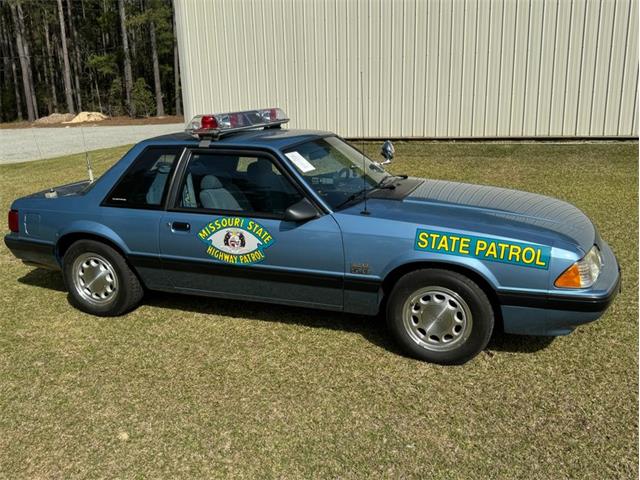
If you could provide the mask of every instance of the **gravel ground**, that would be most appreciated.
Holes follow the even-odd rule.
[[[0,129],[0,164],[5,164],[43,159],[122,145],[135,143],[147,138],[183,130],[184,123],[172,124],[124,126],[90,126],[77,128]]]

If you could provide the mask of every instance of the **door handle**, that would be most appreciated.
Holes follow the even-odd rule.
[[[175,231],[189,231],[190,229],[190,224],[185,222],[171,222],[170,225],[171,229]]]

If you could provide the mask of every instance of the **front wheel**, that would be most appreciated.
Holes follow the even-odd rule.
[[[143,295],[143,289],[137,277],[127,264],[124,258],[115,250],[106,244],[91,240],[80,240],[71,245],[64,255],[63,264],[64,279],[69,295],[69,300],[72,305],[82,311],[99,316],[117,316],[129,311],[139,303]]]
[[[416,358],[430,362],[442,364],[462,364],[474,357],[485,348],[493,331],[494,317],[492,306],[483,290],[469,278],[455,272],[439,269],[422,269],[407,274],[398,281],[391,292],[387,308],[387,323],[392,335],[406,353]]]

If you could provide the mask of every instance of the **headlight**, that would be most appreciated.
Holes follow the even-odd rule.
[[[602,265],[602,259],[598,247],[594,245],[584,257],[572,265],[559,276],[555,282],[555,286],[561,288],[587,288],[593,285],[596,281],[600,273]]]

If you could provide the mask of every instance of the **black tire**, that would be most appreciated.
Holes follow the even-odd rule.
[[[142,285],[121,254],[106,244],[92,240],[79,240],[71,245],[64,255],[63,262],[63,276],[66,287],[69,293],[68,298],[72,306],[87,313],[98,316],[119,316],[129,311],[138,305],[142,298],[144,291]],[[117,285],[107,303],[93,303],[79,292],[74,283],[74,262],[80,257],[87,254],[95,254],[108,262],[116,277]]]
[[[491,336],[494,325],[494,316],[493,309],[489,300],[484,292],[477,284],[467,277],[458,273],[441,269],[423,269],[411,272],[403,276],[394,286],[388,299],[387,308],[387,325],[392,335],[405,353],[412,357],[429,362],[446,365],[453,365],[462,364],[473,358],[485,348]],[[465,327],[464,334],[456,341],[457,345],[450,345],[451,350],[441,351],[435,351],[426,345],[430,342],[424,340],[420,343],[418,333],[411,334],[411,326],[407,327],[403,318],[403,310],[407,301],[422,288],[441,287],[445,291],[453,292],[465,303],[472,320],[469,327]],[[420,304],[415,306],[420,309]],[[466,328],[471,328],[468,333]]]

